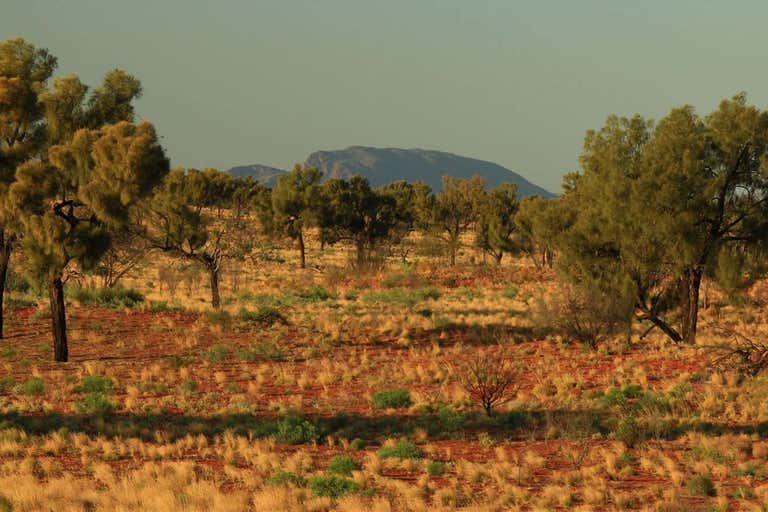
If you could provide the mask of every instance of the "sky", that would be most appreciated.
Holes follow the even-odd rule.
[[[768,69],[765,58],[768,47],[768,1],[646,0],[641,2],[621,0],[208,0],[0,0],[0,39],[19,36],[48,49],[59,58],[59,74],[77,73],[87,83],[96,85],[107,70],[118,67],[140,78],[145,90],[136,107],[140,116],[155,123],[174,166],[203,168],[257,163],[285,168],[302,161],[313,151],[339,149],[353,145],[433,149],[496,162],[551,190],[559,191],[562,174],[576,169],[585,130],[600,127],[608,114],[662,116],[673,107],[689,103],[705,115],[722,99],[746,90],[752,103],[764,108],[768,102]]]

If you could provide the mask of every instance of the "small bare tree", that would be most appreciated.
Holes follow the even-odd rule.
[[[487,351],[480,351],[465,361],[450,364],[450,368],[462,387],[474,401],[479,403],[489,417],[493,415],[496,406],[509,402],[514,398],[519,388],[517,384],[518,370],[500,356]]]
[[[729,330],[721,332],[724,337],[730,338],[730,342],[706,348],[714,353],[714,357],[711,362],[711,367],[736,371],[742,375],[755,376],[764,370],[768,368],[768,345],[762,342],[756,341],[734,331]]]

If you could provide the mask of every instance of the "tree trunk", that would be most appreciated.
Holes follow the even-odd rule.
[[[5,239],[4,233],[0,230],[0,339],[2,339],[4,334],[4,298],[6,282],[12,249],[12,245],[10,241]]]
[[[681,332],[682,340],[688,343],[694,343],[696,337],[699,302],[699,295],[702,277],[702,272],[701,268],[695,267],[686,269],[682,283],[681,312]]]
[[[220,309],[221,305],[220,295],[219,288],[219,271],[218,266],[215,265],[209,266],[209,271],[211,294],[211,304],[214,309]]]
[[[500,266],[502,261],[503,256],[504,252],[500,251],[495,253],[494,254],[495,261],[497,266]]]
[[[300,253],[300,268],[306,268],[305,249],[305,245],[304,241],[303,232],[299,229],[298,237],[298,241]]]
[[[356,241],[356,258],[358,267],[362,267],[365,262],[365,242],[360,237]]]
[[[50,305],[52,321],[54,347],[54,360],[57,362],[68,362],[68,345],[66,327],[66,318],[64,296],[64,287],[61,274],[57,274],[49,281],[48,285]]]

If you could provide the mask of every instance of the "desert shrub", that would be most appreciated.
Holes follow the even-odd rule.
[[[632,416],[628,416],[621,419],[618,423],[616,428],[613,433],[613,437],[617,440],[623,442],[627,447],[632,448],[639,442],[642,440],[642,430],[636,419]]]
[[[10,499],[9,499],[4,496],[0,495],[0,512],[13,512],[14,506],[13,508],[13,504]]]
[[[386,446],[379,449],[378,454],[381,459],[393,458],[408,459],[418,459],[423,456],[423,452],[411,441],[407,439],[399,439],[394,446]]]
[[[317,476],[309,479],[309,487],[313,494],[318,497],[324,497],[337,498],[360,490],[360,485],[355,481],[334,476]]]
[[[285,325],[289,324],[284,315],[278,310],[275,307],[263,305],[256,311],[252,311],[242,308],[239,312],[239,316],[241,320],[258,323],[269,326],[279,323]]]
[[[426,465],[426,469],[427,473],[431,476],[440,476],[444,474],[445,470],[445,463],[438,461],[429,461]]]
[[[278,421],[276,427],[275,440],[280,443],[297,445],[316,441],[321,437],[320,429],[314,424],[296,415],[290,415]]]
[[[514,299],[518,296],[519,290],[516,286],[510,286],[501,291],[501,295],[506,298],[510,299]]]
[[[7,377],[0,378],[0,392],[3,392],[9,389],[13,386],[14,382],[13,378],[6,376]]]
[[[258,343],[254,343],[248,347],[239,349],[236,353],[237,357],[245,361],[269,360],[278,362],[287,360],[287,355],[280,347],[273,343],[269,342],[262,342]]]
[[[230,351],[226,345],[222,344],[215,344],[210,347],[206,355],[207,360],[212,363],[217,363],[222,362],[228,358]]]
[[[4,299],[4,304],[7,309],[23,309],[33,307],[37,305],[37,302],[33,300],[24,298],[8,297]]]
[[[712,497],[716,496],[716,489],[710,476],[703,475],[693,477],[686,482],[686,489],[689,495],[694,496],[703,496]]]
[[[367,293],[362,300],[369,303],[382,303],[399,304],[413,307],[416,303],[430,299],[437,300],[440,296],[440,292],[435,288],[421,288],[410,290],[398,288],[396,289],[375,291]]]
[[[192,379],[185,379],[179,386],[179,390],[184,394],[192,394],[196,392],[198,388],[197,382]]]
[[[415,267],[409,266],[404,266],[402,270],[389,272],[381,279],[381,286],[384,288],[405,288],[412,289],[422,285],[424,280],[416,271]]]
[[[106,394],[102,392],[92,392],[85,394],[81,399],[74,401],[75,411],[81,414],[98,415],[105,415],[111,413],[114,409],[114,405]]]
[[[149,302],[149,309],[154,312],[177,312],[185,310],[181,305],[177,304],[167,301],[158,301],[154,300]]]
[[[286,471],[278,471],[278,472],[269,477],[266,482],[269,485],[286,485],[291,484],[300,487],[306,486],[307,482],[305,478],[292,472]]]
[[[6,281],[5,286],[7,291],[23,293],[26,293],[30,291],[32,287],[28,280],[21,274],[16,272],[12,269],[8,269],[6,277]]]
[[[593,348],[599,343],[627,328],[632,314],[632,305],[630,301],[608,295],[596,290],[575,288],[571,286],[563,286],[559,292],[540,297],[533,307],[533,322],[539,330],[559,336],[564,340],[580,343]]]
[[[451,370],[471,399],[481,405],[488,417],[493,416],[494,408],[513,399],[517,392],[517,387],[518,372],[503,356],[489,351],[478,351],[466,359],[450,365]]]
[[[74,387],[73,390],[76,393],[108,393],[112,391],[113,386],[113,382],[110,378],[99,375],[88,375],[83,378],[80,384]]]
[[[39,396],[44,394],[45,390],[45,386],[44,382],[42,378],[36,377],[31,377],[23,383],[19,385],[15,388],[16,393],[29,396]]]
[[[394,409],[410,407],[413,403],[409,391],[402,389],[393,389],[391,390],[386,390],[374,393],[371,399],[375,408],[380,409]]]
[[[354,470],[358,470],[362,467],[348,455],[338,455],[331,459],[328,464],[328,472],[334,474],[345,476],[350,476]]]
[[[361,450],[365,448],[366,446],[366,442],[362,439],[358,438],[354,438],[350,444],[350,448],[354,450]]]
[[[144,300],[143,295],[138,291],[118,286],[108,288],[100,288],[80,287],[76,288],[71,292],[73,298],[82,304],[113,308],[134,308],[141,304]]]
[[[743,375],[756,376],[768,367],[768,344],[758,340],[752,339],[734,331],[725,331],[720,334],[725,338],[729,338],[727,342],[707,348],[712,354],[710,365],[718,369],[735,371]]]
[[[637,385],[628,384],[621,388],[611,387],[607,389],[602,397],[600,397],[600,401],[605,407],[624,406],[627,404],[627,400],[633,398],[638,398],[642,396],[642,388]]]

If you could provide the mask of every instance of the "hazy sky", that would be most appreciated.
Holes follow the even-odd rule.
[[[497,162],[550,189],[558,190],[562,173],[575,169],[585,129],[600,126],[608,113],[660,116],[673,106],[689,103],[706,113],[722,98],[744,89],[758,106],[768,104],[768,5],[766,1],[647,0],[643,1],[383,0],[0,0],[0,39],[19,35],[52,51],[59,59],[61,74],[75,72],[92,85],[108,70],[118,66],[140,77],[145,89],[138,112],[157,125],[175,166],[227,168],[236,164],[259,163],[286,168],[304,159],[311,151],[359,145],[436,149]]]

